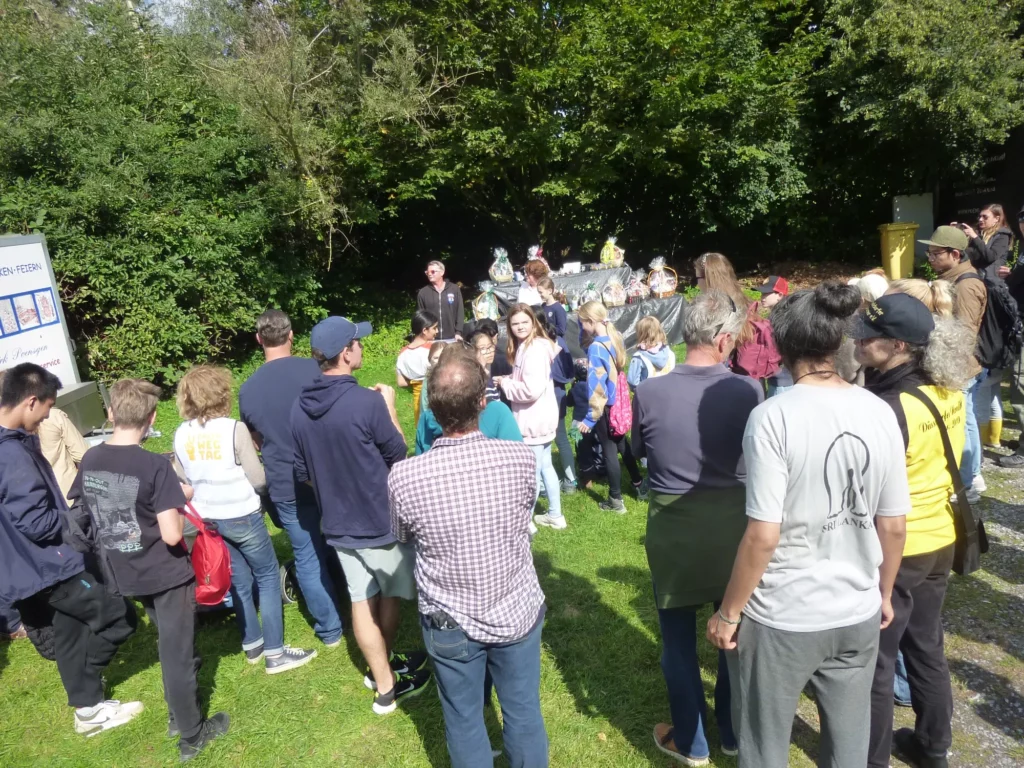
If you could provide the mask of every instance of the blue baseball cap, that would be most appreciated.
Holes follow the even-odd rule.
[[[324,355],[328,360],[335,357],[350,344],[353,339],[360,339],[372,334],[372,325],[368,322],[354,323],[346,318],[338,316],[331,316],[316,324],[312,330],[310,342],[312,347]]]

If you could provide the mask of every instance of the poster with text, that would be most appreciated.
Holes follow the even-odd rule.
[[[30,238],[16,237],[8,238],[0,237],[0,370],[10,368],[24,362],[33,362],[49,370],[60,378],[64,387],[74,386],[79,381],[71,347],[63,323],[63,316],[60,310],[57,288],[43,243]]]

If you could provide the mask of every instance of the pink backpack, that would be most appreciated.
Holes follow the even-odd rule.
[[[616,440],[629,434],[632,426],[632,411],[629,386],[625,372],[619,370],[616,381],[616,400],[608,409],[608,418],[611,437]],[[615,364],[614,350],[604,345],[608,350],[613,364]]]
[[[732,368],[734,372],[746,375],[759,380],[773,376],[780,369],[781,359],[774,341],[771,326],[767,319],[756,318],[752,322],[754,333],[752,338],[749,342],[737,347],[734,354]]]

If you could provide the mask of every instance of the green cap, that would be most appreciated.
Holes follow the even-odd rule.
[[[968,246],[968,240],[967,236],[960,228],[946,225],[938,227],[933,233],[930,239],[917,241],[926,245],[949,249],[957,250],[963,252]]]

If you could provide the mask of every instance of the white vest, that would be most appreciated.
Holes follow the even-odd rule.
[[[175,454],[194,490],[193,506],[203,519],[226,520],[243,517],[261,509],[260,500],[235,458],[234,435],[236,420],[227,417],[212,419],[201,426],[196,419],[183,423],[177,429],[174,440]]]

